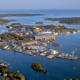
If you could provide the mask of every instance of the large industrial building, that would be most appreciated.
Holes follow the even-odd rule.
[[[48,35],[37,35],[35,36],[35,40],[40,39],[55,39],[55,38],[54,34],[48,34],[50,35],[46,34]]]
[[[26,45],[37,44],[37,41],[33,40],[35,41],[23,42],[22,41],[22,46]]]

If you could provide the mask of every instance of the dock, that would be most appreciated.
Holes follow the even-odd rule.
[[[55,57],[65,59],[72,60],[76,60],[80,58],[76,56],[74,57],[61,57],[63,56],[59,57],[61,56],[57,56]]]

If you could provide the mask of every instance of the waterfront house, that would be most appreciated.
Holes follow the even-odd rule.
[[[33,32],[29,30],[25,32],[25,35],[33,34]]]

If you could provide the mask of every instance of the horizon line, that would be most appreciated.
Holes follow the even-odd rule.
[[[80,9],[0,9],[1,10],[80,10]]]

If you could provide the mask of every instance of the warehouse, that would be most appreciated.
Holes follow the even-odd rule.
[[[24,42],[24,44],[22,41],[22,46],[26,45],[37,44],[37,41],[33,40],[35,41]]]
[[[54,34],[48,34],[50,35],[46,34],[48,35],[37,35],[35,36],[35,40],[40,39],[55,39],[55,38]]]

